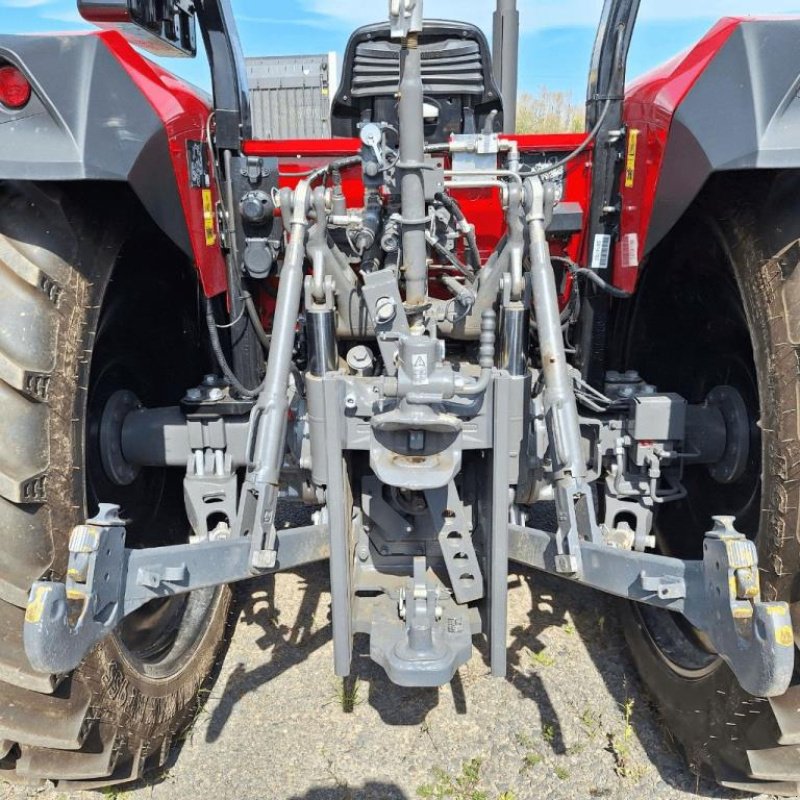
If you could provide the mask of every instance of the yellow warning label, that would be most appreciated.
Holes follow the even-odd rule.
[[[776,629],[775,636],[777,643],[786,647],[792,646],[794,643],[793,631],[791,625],[785,625]]]
[[[203,211],[205,238],[206,246],[213,246],[216,242],[216,234],[214,214],[214,207],[211,190],[202,188]]]
[[[38,623],[41,619],[44,609],[45,598],[51,589],[46,586],[40,586],[36,588],[34,596],[29,602],[26,610],[25,621],[33,624]]]
[[[640,132],[638,129],[630,129],[628,137],[628,149],[626,162],[625,183],[625,188],[633,188],[635,184],[636,162],[638,144],[638,140]]]

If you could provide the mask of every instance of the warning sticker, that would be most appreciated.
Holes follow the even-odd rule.
[[[412,382],[415,384],[424,384],[428,382],[428,358],[427,354],[418,354],[413,356],[412,361]]]
[[[633,188],[635,184],[636,162],[638,144],[638,140],[640,132],[638,129],[630,129],[628,139],[628,149],[626,162],[625,179],[625,188]]]
[[[214,213],[214,207],[211,190],[209,189],[202,189],[203,211],[203,215],[206,246],[213,246],[216,242],[216,235]]]

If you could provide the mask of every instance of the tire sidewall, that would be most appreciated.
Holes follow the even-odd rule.
[[[793,216],[783,215],[783,224],[777,224],[771,211],[780,199],[768,191],[768,200],[758,208],[746,199],[731,203],[730,197],[741,196],[741,186],[725,188],[725,181],[716,192],[709,192],[694,210],[691,225],[699,225],[713,237],[726,256],[738,286],[751,338],[760,405],[761,463],[761,507],[757,540],[762,599],[793,601],[798,559],[797,525],[800,500],[798,489],[800,450],[798,443],[798,352],[790,337],[790,320],[800,318],[800,268],[797,282],[785,280],[782,269],[773,256],[800,234],[800,215],[796,199],[792,201]],[[668,665],[649,633],[636,606],[621,601],[621,619],[634,662],[689,763],[697,772],[710,769],[718,780],[734,780],[749,773],[747,750],[776,747],[779,732],[768,703],[745,692],[724,662],[708,674],[694,679],[679,675]]]

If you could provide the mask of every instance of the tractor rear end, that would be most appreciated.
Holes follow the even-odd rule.
[[[79,3],[84,16],[114,30],[92,36],[0,37],[0,145],[0,399],[2,403],[0,614],[0,765],[4,775],[92,786],[128,781],[164,761],[224,643],[230,583],[328,559],[335,674],[350,674],[354,635],[369,636],[371,656],[397,685],[426,688],[450,682],[482,636],[493,676],[506,675],[506,580],[511,561],[619,596],[634,659],[688,758],[730,787],[797,795],[800,767],[792,601],[796,570],[798,408],[794,274],[797,261],[797,21],[724,20],[690,53],[624,91],[626,57],[639,3],[607,0],[593,53],[586,135],[524,136],[509,133],[507,97],[515,92],[513,3],[498,4],[494,70],[485,35],[468,23],[423,21],[421,0],[390,3],[389,20],[357,30],[349,42],[329,140],[254,141],[243,68],[231,7],[221,0],[198,7]],[[151,50],[194,54],[196,19],[210,58],[214,96],[210,102],[136,53],[118,31]],[[279,524],[279,501],[310,507],[310,525],[285,528]],[[556,508],[553,530],[533,528],[533,509],[547,502]]]

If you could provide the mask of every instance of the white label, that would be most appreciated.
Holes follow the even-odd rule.
[[[596,234],[594,241],[591,268],[596,270],[608,268],[611,248],[611,236],[607,234]]]
[[[621,253],[623,267],[628,268],[635,268],[639,266],[638,241],[638,233],[631,233],[625,235],[622,240]]]
[[[412,382],[415,384],[423,384],[428,383],[428,358],[427,354],[418,354],[413,357],[412,364]]]

